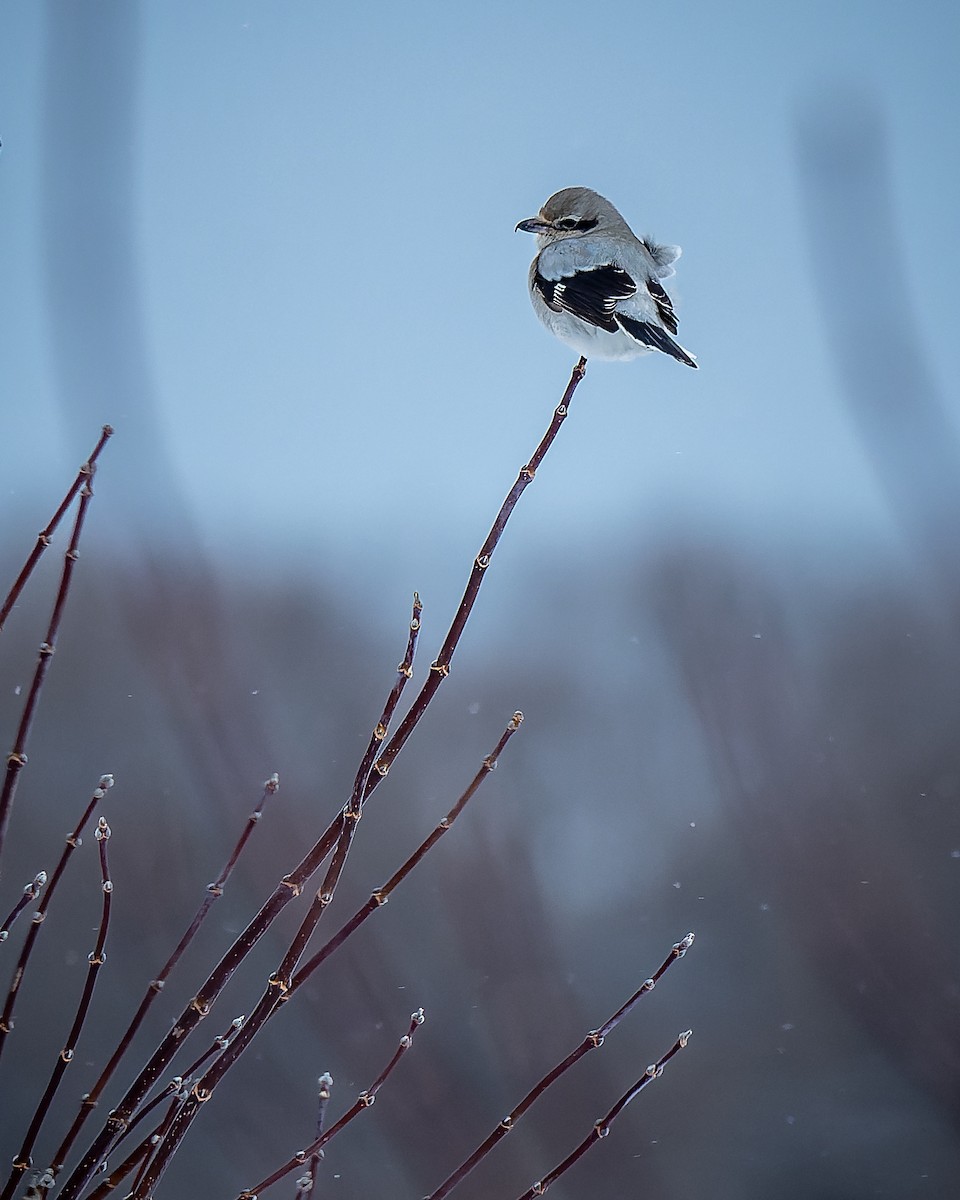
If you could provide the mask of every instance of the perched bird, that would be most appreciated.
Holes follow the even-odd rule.
[[[666,353],[696,369],[697,360],[673,339],[679,325],[670,299],[660,281],[675,274],[672,264],[680,257],[681,249],[636,237],[617,209],[607,200],[589,188],[576,187],[560,190],[548,199],[536,217],[521,221],[515,229],[536,234],[538,252],[529,270],[529,289],[534,310],[546,328],[586,358],[629,359],[655,350]]]

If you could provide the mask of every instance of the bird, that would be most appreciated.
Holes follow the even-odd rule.
[[[660,281],[675,274],[673,265],[680,256],[681,247],[657,244],[650,237],[638,238],[612,203],[588,187],[569,187],[556,192],[544,203],[537,216],[520,221],[514,230],[536,234],[538,253],[531,263],[528,281],[532,305],[543,326],[587,359],[627,360],[658,350],[690,367],[698,368],[697,360],[673,338],[679,326],[672,302]]]

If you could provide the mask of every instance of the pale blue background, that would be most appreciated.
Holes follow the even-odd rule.
[[[955,63],[959,17],[952,3],[705,4],[444,4],[231,3],[54,6],[12,2],[2,12],[2,121],[4,486],[9,505],[26,501],[36,472],[28,445],[71,467],[104,419],[119,429],[114,455],[139,464],[121,500],[127,514],[155,529],[177,489],[209,550],[229,559],[254,547],[265,566],[313,559],[352,580],[368,568],[445,601],[442,563],[480,533],[564,382],[571,356],[534,323],[523,283],[533,244],[512,228],[559,186],[587,183],[615,200],[636,228],[685,247],[674,289],[684,340],[701,358],[699,375],[662,360],[597,366],[525,518],[529,537],[552,547],[634,532],[660,507],[731,513],[753,528],[793,523],[877,532],[886,519],[834,391],[812,280],[844,272],[843,245],[808,247],[798,206],[795,124],[811,103],[845,104],[845,86],[878,99],[888,136],[913,307],[931,350],[955,339],[957,169]]]

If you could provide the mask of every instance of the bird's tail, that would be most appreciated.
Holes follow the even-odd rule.
[[[654,323],[640,321],[618,312],[614,316],[624,330],[642,344],[670,355],[691,368],[698,369],[696,358],[688,352],[663,329]]]

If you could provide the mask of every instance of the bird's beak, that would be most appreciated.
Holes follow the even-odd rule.
[[[548,231],[553,227],[540,217],[536,217],[520,221],[515,228],[515,231],[522,231],[535,234],[539,234]]]

